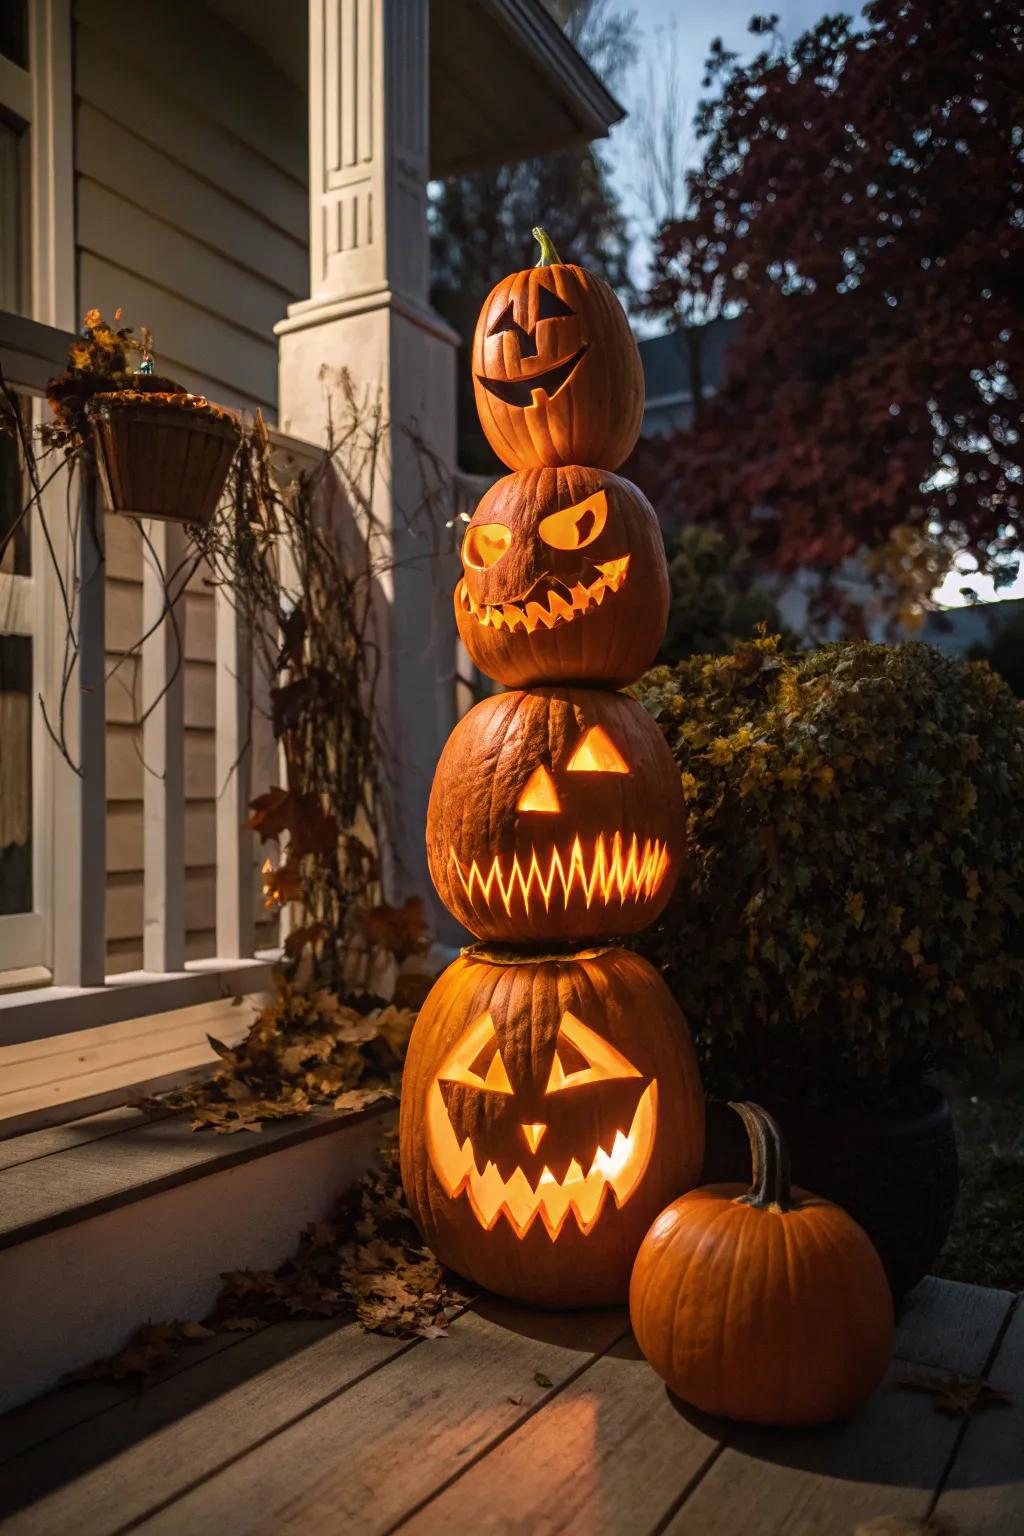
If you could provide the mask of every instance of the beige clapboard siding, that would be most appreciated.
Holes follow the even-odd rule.
[[[78,233],[80,249],[110,261],[121,271],[126,264],[145,281],[154,283],[177,294],[188,294],[192,304],[209,316],[229,316],[234,326],[255,338],[263,348],[271,344],[274,325],[284,316],[290,298],[284,291],[250,272],[240,282],[236,263],[83,176],[78,179]],[[176,338],[167,337],[165,345],[182,349]]]
[[[110,874],[140,873],[143,868],[143,818],[141,802],[132,801],[113,802],[108,808],[107,823],[107,867]],[[211,851],[215,845],[215,810],[212,803],[201,801],[187,804],[185,816],[185,865],[190,868],[207,867],[211,860]]]
[[[138,720],[141,708],[140,681],[140,661],[137,655],[126,658],[107,654],[108,679],[106,690],[106,714],[108,722],[129,726]],[[214,730],[215,725],[215,697],[216,669],[213,662],[192,660],[185,663],[185,727]]]
[[[130,96],[136,89],[144,90],[148,76],[176,100],[176,108],[210,124],[242,142],[301,187],[308,177],[307,112],[303,93],[290,83],[274,61],[200,0],[75,0],[75,19],[79,27],[87,25],[103,47],[126,57],[140,75],[122,80],[121,93]],[[290,21],[282,6],[282,26]]]
[[[291,302],[308,293],[307,108],[305,94],[282,74],[269,50],[265,55],[201,0],[73,0],[78,307],[124,310],[126,323],[150,326],[159,366],[187,388],[229,405],[275,415],[277,356],[273,327]],[[141,758],[139,658],[128,654],[142,636],[143,543],[134,521],[108,516],[106,637],[108,677],[106,688],[107,739],[109,964],[119,971],[141,966],[144,765]],[[185,657],[185,828],[187,956],[195,959],[215,951],[215,691],[214,598],[207,571],[198,570],[188,591]],[[265,721],[254,720],[254,794],[274,776],[274,752]],[[260,923],[261,944],[274,942],[274,924]]]
[[[221,402],[273,413],[276,407],[277,353],[272,337],[265,342],[205,311],[110,260],[79,249],[79,287],[88,305],[110,316],[119,308],[136,323],[143,318],[153,335],[158,364],[171,375],[180,374],[179,362],[188,365],[202,394]],[[132,261],[131,252],[117,240],[119,257],[124,261]]]
[[[237,121],[233,126],[210,118],[207,103],[190,98],[191,75],[170,81],[166,68],[161,69],[160,59],[145,61],[130,56],[132,36],[103,34],[95,28],[97,6],[87,4],[78,6],[80,21],[76,41],[75,80],[78,97],[101,106],[109,117],[126,123],[135,136],[160,149],[171,145],[178,161],[201,170],[202,177],[235,200],[239,189],[260,182],[260,214],[271,224],[300,244],[306,241],[308,229],[308,205],[304,163],[299,177],[280,167],[239,134]],[[134,88],[126,93],[123,82],[130,73]],[[284,135],[276,139],[276,147],[289,149]]]
[[[108,651],[115,654],[129,651],[137,645],[142,634],[142,584],[108,578],[106,598],[106,645]],[[186,595],[185,659],[210,662],[214,660],[214,608],[212,592],[189,590]]]

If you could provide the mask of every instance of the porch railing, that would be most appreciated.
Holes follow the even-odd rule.
[[[143,557],[141,674],[143,789],[143,970],[106,976],[106,591],[102,517],[94,486],[76,471],[71,487],[61,475],[43,493],[52,552],[37,529],[33,532],[32,599],[36,694],[45,699],[51,724],[60,705],[63,635],[70,626],[78,659],[64,707],[67,754],[57,749],[42,720],[39,698],[33,706],[33,773],[46,827],[33,826],[34,840],[42,834],[43,859],[37,858],[33,900],[44,926],[49,983],[5,992],[0,971],[0,1045],[14,1044],[259,990],[269,983],[274,953],[255,953],[253,835],[243,829],[250,794],[252,650],[229,594],[215,590],[216,957],[185,960],[185,743],[184,712],[186,605],[183,581],[168,594],[163,576],[181,567],[187,536],[179,525],[150,521],[145,528],[152,547]],[[0,316],[0,357],[7,382],[25,395],[38,397],[66,357],[71,335],[31,321]],[[281,437],[280,444],[300,460],[316,457],[313,446]],[[163,617],[172,597],[175,625]]]

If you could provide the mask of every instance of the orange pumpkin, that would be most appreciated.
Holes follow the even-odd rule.
[[[463,575],[454,592],[458,631],[474,663],[486,674],[513,688],[558,681],[599,682],[614,688],[634,681],[652,661],[664,636],[669,597],[667,565],[660,531],[653,509],[637,487],[605,470],[572,467],[520,471],[497,482],[483,497],[469,525],[462,546]]]
[[[778,1426],[825,1423],[851,1412],[878,1387],[887,1369],[893,1337],[893,1303],[881,1262],[867,1235],[839,1206],[790,1185],[788,1159],[778,1126],[767,1112],[754,1104],[735,1104],[751,1138],[753,1185],[715,1185],[698,1188],[674,1201],[655,1221],[638,1252],[630,1287],[630,1313],[636,1339],[646,1358],[676,1394],[702,1411],[739,1420]]]
[[[510,275],[494,286],[481,311],[474,334],[472,360],[476,405],[482,428],[494,452],[512,469],[586,464],[614,470],[629,455],[639,435],[644,405],[644,379],[638,348],[620,303],[607,283],[581,267],[562,263],[544,231],[534,229],[542,253],[539,266]]]
[[[480,938],[533,943],[574,942],[635,932],[653,921],[663,909],[680,872],[685,832],[685,808],[678,768],[657,725],[636,701],[623,694],[585,688],[547,688],[501,694],[482,701],[462,719],[445,745],[435,775],[426,816],[429,871],[437,891],[453,915]]]
[[[402,1176],[410,1208],[424,1236],[441,1260],[483,1287],[520,1301],[551,1307],[607,1304],[625,1300],[633,1257],[652,1217],[667,1198],[695,1182],[703,1154],[704,1105],[694,1053],[685,1021],[657,972],[642,958],[617,948],[559,957],[536,955],[503,956],[472,948],[442,973],[421,1010],[409,1043],[401,1094],[400,1141]]]

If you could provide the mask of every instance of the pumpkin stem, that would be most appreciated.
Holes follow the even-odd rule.
[[[729,1106],[742,1118],[749,1139],[752,1163],[752,1186],[738,1201],[758,1208],[786,1212],[792,1209],[790,1163],[789,1155],[780,1129],[774,1118],[759,1105],[752,1103],[729,1102]]]
[[[532,229],[532,235],[540,246],[541,253],[536,267],[544,267],[562,264],[559,256],[548,233],[541,227],[537,226]]]

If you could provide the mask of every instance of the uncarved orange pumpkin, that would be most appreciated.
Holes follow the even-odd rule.
[[[775,1425],[806,1425],[827,1422],[850,1413],[878,1387],[887,1369],[893,1337],[893,1303],[881,1262],[865,1232],[837,1205],[789,1185],[788,1157],[777,1124],[759,1105],[736,1104],[751,1137],[753,1185],[715,1185],[698,1188],[674,1201],[655,1221],[639,1249],[630,1285],[630,1314],[637,1342],[649,1361],[676,1394],[700,1410],[738,1420]]]
[[[542,230],[533,231],[543,251],[539,266],[509,275],[494,287],[482,308],[474,334],[472,360],[476,405],[482,428],[494,452],[512,469],[580,464],[615,469],[628,456],[638,439],[644,406],[644,380],[639,351],[622,307],[606,282],[579,266],[562,263]]]
[[[525,470],[499,480],[483,497],[467,529],[462,546],[463,575],[455,590],[455,612],[459,633],[474,663],[487,675],[513,688],[558,681],[600,682],[612,689],[634,681],[652,661],[664,635],[669,599],[668,573],[662,538],[655,513],[643,494],[631,483],[607,471],[577,467]]]
[[[625,1301],[633,1257],[656,1210],[697,1179],[703,1154],[704,1104],[693,1048],[683,1016],[656,971],[640,957],[618,948],[559,956],[497,954],[469,949],[440,976],[422,1008],[410,1039],[401,1094],[400,1144],[403,1181],[413,1217],[441,1260],[487,1289],[529,1304],[570,1308]]]
[[[472,932],[483,939],[543,944],[601,939],[640,930],[660,914],[681,871],[686,815],[679,771],[664,738],[649,714],[632,697],[599,689],[563,687],[507,692],[482,701],[462,719],[444,747],[434,778],[427,814],[427,851],[431,878],[446,907]]]

